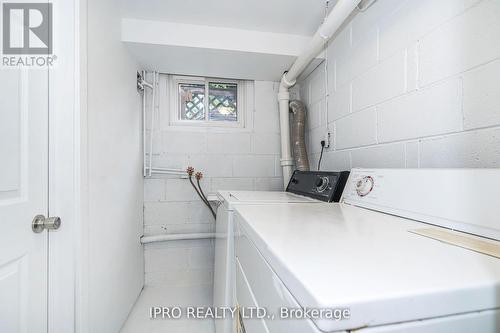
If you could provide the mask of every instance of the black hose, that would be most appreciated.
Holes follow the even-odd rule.
[[[189,176],[189,180],[193,188],[194,188],[198,195],[201,200],[206,204],[207,202],[203,196],[201,194],[196,186],[192,180],[192,176]]]
[[[204,195],[202,195],[192,180],[192,177],[193,176],[189,175],[189,180],[192,186],[195,190],[198,195],[202,201],[210,210],[214,218],[216,218],[216,215],[213,210],[210,204]]]
[[[197,178],[197,184],[200,192],[204,199],[205,204],[207,205],[211,212],[214,217],[215,218],[216,218],[216,214],[209,202],[206,196],[203,191],[200,183],[200,179]]]

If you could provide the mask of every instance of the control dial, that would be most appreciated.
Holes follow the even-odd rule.
[[[373,190],[374,184],[374,179],[370,176],[365,176],[356,183],[356,190],[357,194],[361,197],[363,197],[367,195]]]
[[[318,192],[322,192],[326,190],[329,184],[329,178],[327,177],[318,177],[316,181],[316,189]]]

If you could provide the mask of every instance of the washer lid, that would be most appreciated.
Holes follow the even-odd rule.
[[[423,227],[434,228],[426,224],[344,204],[299,204],[291,205],[276,204],[272,205],[237,205],[236,210],[236,222],[254,243],[260,252],[301,306],[316,308],[350,308],[351,319],[339,321],[320,319],[314,321],[319,329],[326,332],[415,320],[500,307],[500,260],[496,258],[409,232]]]
[[[275,191],[219,191],[218,194],[219,199],[230,208],[231,208],[233,204],[260,203],[320,203],[320,201],[314,199],[291,193],[287,192]]]

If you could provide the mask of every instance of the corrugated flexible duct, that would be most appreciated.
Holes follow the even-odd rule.
[[[292,114],[291,135],[293,156],[296,169],[303,171],[309,171],[309,164],[307,152],[305,142],[305,126],[306,112],[304,103],[298,100],[294,100],[289,103],[290,110]]]

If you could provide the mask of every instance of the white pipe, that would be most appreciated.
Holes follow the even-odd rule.
[[[298,57],[284,76],[284,80],[282,82],[289,87],[294,85],[298,76],[302,73],[309,64],[323,49],[326,43],[344,22],[354,10],[361,0],[339,0],[328,16],[326,18],[323,23],[318,29],[312,38],[307,49]]]
[[[154,128],[155,112],[158,112],[156,105],[157,94],[156,91],[158,89],[159,79],[159,72],[152,72],[153,77],[152,84],[150,84],[143,80],[144,85],[152,90],[151,121],[150,137],[149,154],[149,163],[147,163],[146,156],[146,120],[145,116],[146,114],[146,109],[145,96],[143,102],[143,138],[144,160],[144,176],[152,176],[153,173],[160,174],[164,174],[179,175],[181,176],[186,175],[186,171],[181,169],[166,168],[152,167],[153,147],[153,136]],[[143,70],[143,76],[145,73]]]
[[[165,171],[152,169],[152,174],[160,174],[173,175],[177,175],[182,177],[184,175],[186,179],[188,177],[185,173],[181,173],[172,171]]]
[[[153,167],[152,170],[155,171],[163,171],[176,172],[180,173],[187,174],[186,170],[178,169],[169,168],[165,168]]]
[[[281,140],[281,165],[283,169],[283,178],[285,189],[293,172],[293,161],[291,155],[291,150],[289,122],[289,88],[296,84],[297,78],[306,68],[309,64],[323,49],[328,41],[354,10],[361,0],[339,0],[312,38],[307,48],[295,61],[287,72],[282,76],[278,95],[279,103]]]
[[[293,160],[291,154],[290,130],[289,119],[289,102],[290,98],[289,89],[282,84],[280,84],[278,96],[279,103],[280,121],[281,147],[281,157],[280,162],[283,169],[283,176],[284,188],[286,188],[289,181],[291,177],[293,170]]]
[[[145,178],[146,174],[146,92],[147,94],[145,87],[143,90],[142,110],[143,130],[143,175]],[[145,74],[145,71],[142,71],[142,77],[144,78]],[[143,87],[144,85],[144,80],[143,78],[142,81],[141,79]]]
[[[142,82],[141,84],[145,87],[149,87],[147,88],[153,89],[153,86],[147,82],[146,81],[142,81]]]
[[[154,86],[146,81],[146,75],[147,73],[144,69],[142,72],[142,77],[141,84],[143,87],[142,115],[143,123],[143,175],[144,177],[148,175],[147,168],[147,164],[146,155],[147,147],[146,140],[147,142],[146,129],[146,104],[147,92],[145,88],[150,88],[152,91]]]
[[[177,175],[182,177],[184,175],[186,179],[188,177],[187,173],[185,171],[171,170],[166,170],[155,168],[151,168],[151,173],[158,174],[162,174]]]
[[[156,242],[167,241],[180,240],[184,240],[207,239],[211,239],[215,238],[215,233],[193,233],[191,234],[168,234],[149,236],[144,236],[140,239],[142,244],[146,244]]]
[[[155,107],[155,103],[156,81],[156,72],[152,72],[153,77],[152,86],[152,96],[151,117],[150,138],[150,143],[149,164],[149,174],[147,175],[151,176],[152,174],[152,170],[153,148],[154,126]]]
[[[171,175],[178,176],[182,179],[187,179],[188,177],[187,173],[185,171],[173,170],[167,170],[155,168],[153,167],[151,170],[151,174],[158,174]]]

